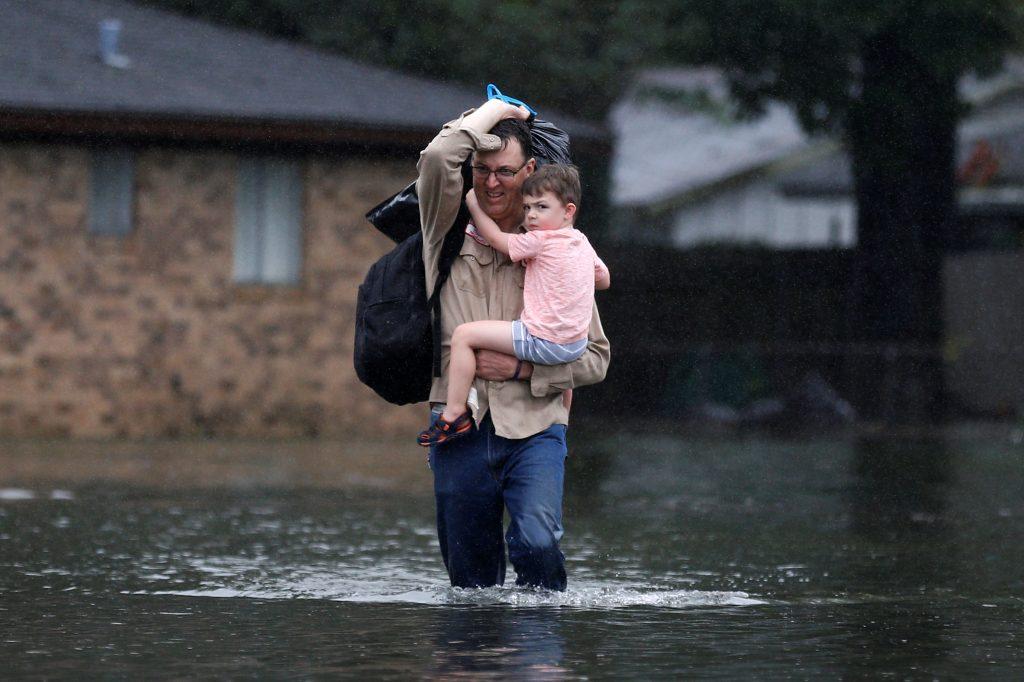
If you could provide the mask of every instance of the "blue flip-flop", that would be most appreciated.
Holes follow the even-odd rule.
[[[499,99],[514,106],[522,106],[530,112],[530,120],[537,116],[537,112],[531,107],[524,102],[501,93],[497,86],[492,83],[487,85],[486,93],[488,100]]]

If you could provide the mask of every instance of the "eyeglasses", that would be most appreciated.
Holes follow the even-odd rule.
[[[498,180],[510,180],[516,176],[529,162],[529,160],[518,168],[514,169],[508,168],[501,168],[494,170],[482,165],[472,165],[472,170],[474,178],[478,179],[485,180],[493,173]]]

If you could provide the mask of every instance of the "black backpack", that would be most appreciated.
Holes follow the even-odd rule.
[[[422,258],[422,234],[418,229],[381,258],[371,267],[358,291],[355,328],[354,363],[358,378],[388,402],[400,405],[428,400],[433,376],[441,376],[440,307],[440,292],[450,273],[451,265],[461,249],[469,213],[463,204],[442,245],[438,274],[431,298],[427,300],[425,270]],[[372,221],[377,207],[366,216]],[[414,185],[404,191],[414,191]],[[396,201],[394,196],[385,203]]]

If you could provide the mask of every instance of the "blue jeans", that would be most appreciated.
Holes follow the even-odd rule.
[[[458,587],[485,587],[504,584],[506,562],[502,536],[503,512],[507,508],[511,520],[505,537],[509,558],[517,574],[516,584],[562,591],[566,586],[564,559],[558,544],[563,534],[561,514],[566,448],[566,426],[557,424],[526,439],[507,439],[496,435],[489,414],[469,435],[430,448],[429,459],[434,475],[438,535],[442,556],[452,585]]]

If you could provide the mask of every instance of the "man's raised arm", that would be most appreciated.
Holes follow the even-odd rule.
[[[460,167],[473,151],[493,151],[501,148],[501,140],[488,132],[502,119],[518,116],[516,107],[496,99],[487,102],[477,109],[465,112],[459,118],[445,124],[437,135],[420,154],[416,186],[419,203],[421,229],[424,237],[423,255],[426,272],[427,294],[430,295],[436,278],[441,245],[445,235],[457,216],[464,191]]]

